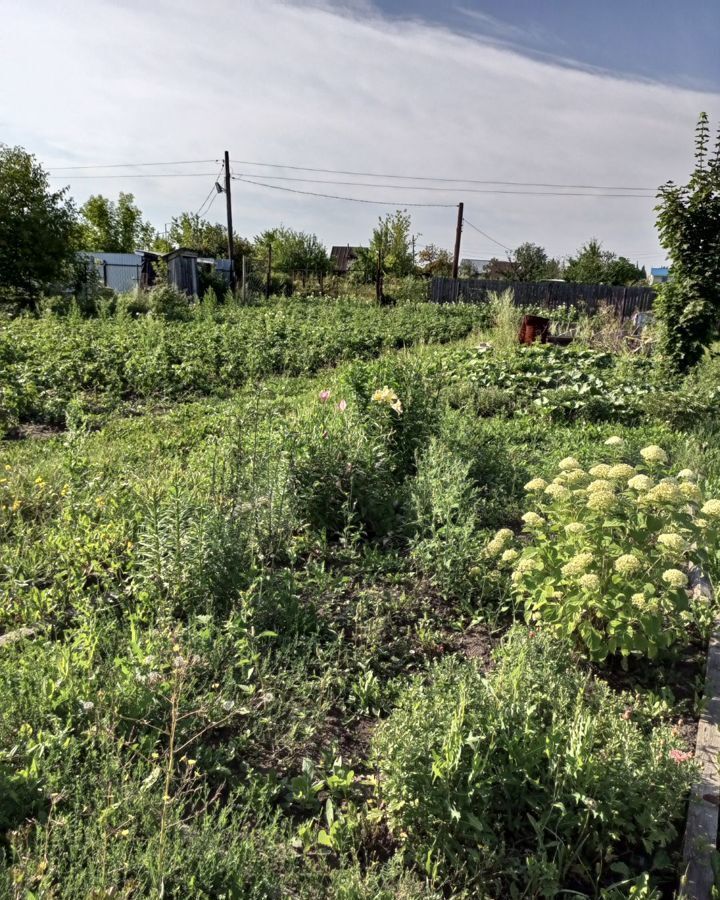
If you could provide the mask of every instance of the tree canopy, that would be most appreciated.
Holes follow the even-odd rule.
[[[120,192],[117,202],[101,195],[92,195],[80,209],[80,244],[84,250],[93,251],[132,253],[137,249],[151,246],[154,240],[155,232],[149,222],[144,221],[141,210],[137,207],[133,193]]]
[[[76,243],[76,212],[71,200],[67,198],[67,189],[50,190],[46,173],[34,157],[21,148],[0,145],[0,290],[17,292],[21,297],[31,298],[61,279],[71,263]]]
[[[667,360],[676,369],[685,370],[699,361],[706,347],[717,337],[720,314],[720,127],[713,150],[709,150],[710,134],[708,115],[702,112],[696,127],[695,144],[695,166],[687,184],[679,186],[670,181],[660,188],[657,222],[660,239],[672,262],[672,281],[663,287],[656,308],[662,326],[664,351]]]
[[[645,276],[644,271],[636,266],[625,257],[618,257],[615,253],[603,249],[601,242],[594,238],[581,247],[576,256],[569,259],[563,273],[566,281],[579,283],[610,284],[617,285],[630,284],[643,280]]]

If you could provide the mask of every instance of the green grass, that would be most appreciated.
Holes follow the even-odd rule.
[[[68,430],[46,439],[7,440],[0,445],[0,633],[31,627],[33,636],[0,647],[0,897],[417,898],[508,896],[512,883],[538,897],[563,888],[589,896],[623,897],[638,878],[671,885],[677,873],[677,839],[687,772],[661,758],[645,764],[636,747],[683,745],[669,728],[694,712],[692,692],[671,691],[677,671],[691,684],[690,666],[682,652],[650,667],[635,659],[626,674],[609,663],[611,687],[566,645],[549,643],[541,659],[507,647],[486,686],[488,653],[504,641],[514,613],[508,577],[485,559],[484,546],[498,527],[518,528],[529,477],[552,474],[564,455],[595,463],[598,447],[612,433],[624,436],[629,457],[650,442],[663,445],[678,467],[689,465],[720,486],[716,430],[670,426],[663,414],[562,416],[478,393],[475,339],[463,339],[474,320],[465,313],[403,306],[389,313],[366,307],[312,305],[242,312],[238,323],[14,322],[4,332],[12,372],[43,386],[35,410],[66,409],[95,370],[94,395],[112,398],[103,416],[71,415]],[[186,386],[164,355],[154,387],[125,406],[128,360],[151,357],[150,334],[160,330],[162,342],[192,355],[206,372],[208,343],[239,341],[237,381],[213,376]],[[601,775],[577,773],[588,735],[551,770],[542,742],[592,727],[611,742],[631,742],[637,785],[651,777],[665,800],[647,804],[651,791],[629,791],[627,765],[614,755]],[[529,816],[507,799],[499,769],[478,768],[485,753],[512,747],[516,791],[528,781],[540,784]],[[618,838],[588,812],[596,789],[628,818]],[[495,388],[510,394],[501,373],[526,371],[538,351],[508,352],[495,360]],[[570,719],[565,711],[581,680],[594,699]],[[401,398],[402,415],[372,397],[387,385]],[[533,686],[536,707],[513,706],[517,684]],[[447,726],[464,691],[468,723]],[[621,385],[625,362],[610,361],[605,377]],[[536,382],[522,389],[534,400],[557,385]],[[479,786],[493,779],[493,805],[484,807]],[[552,363],[559,372],[578,368],[571,354]],[[458,803],[446,802],[442,779],[451,781]],[[475,793],[465,791],[467,765],[474,774]],[[527,748],[514,730],[528,722]],[[494,835],[478,840],[475,820]],[[257,334],[273,320],[268,345]],[[491,691],[499,714],[485,715]],[[488,875],[480,889],[471,871]],[[631,723],[617,716],[632,706]],[[562,825],[562,847],[552,840]],[[444,738],[458,735],[456,751]]]

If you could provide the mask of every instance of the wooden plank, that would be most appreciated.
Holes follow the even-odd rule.
[[[700,780],[694,787],[690,798],[683,850],[683,857],[686,868],[681,884],[679,896],[691,900],[711,900],[715,880],[711,860],[717,844],[720,806],[720,772],[718,765],[720,750],[720,621],[711,638],[708,651],[705,691],[705,706],[699,722],[695,753],[695,759],[700,769]],[[695,573],[695,592],[706,596],[713,591],[707,581]]]

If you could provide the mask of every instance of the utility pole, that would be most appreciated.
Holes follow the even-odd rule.
[[[226,197],[227,222],[228,242],[228,253],[231,264],[230,273],[230,284],[231,290],[235,291],[236,283],[234,264],[234,244],[232,214],[231,187],[231,179],[230,168],[229,153],[226,149],[224,154],[225,189]]]
[[[464,205],[461,201],[458,205],[458,213],[453,263],[452,274],[453,279],[457,279],[458,277],[461,244],[461,240],[463,220]]]

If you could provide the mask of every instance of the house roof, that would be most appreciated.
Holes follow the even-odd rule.
[[[651,267],[651,275],[658,277],[669,276],[669,267]]]

